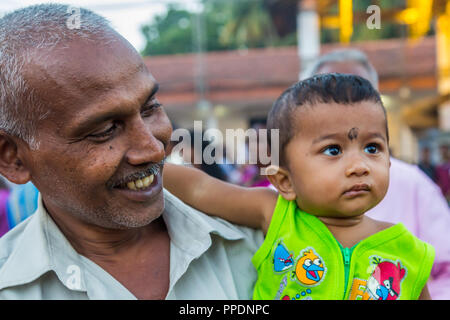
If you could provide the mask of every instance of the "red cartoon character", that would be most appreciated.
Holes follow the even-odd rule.
[[[396,300],[400,296],[401,282],[404,278],[406,274],[406,269],[402,267],[400,261],[397,261],[397,265],[393,262],[385,260],[384,261],[378,257],[373,257],[372,263],[376,266],[367,282],[367,291],[372,298],[376,300]]]

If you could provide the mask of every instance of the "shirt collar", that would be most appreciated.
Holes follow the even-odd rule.
[[[53,271],[64,286],[71,290],[86,291],[85,276],[81,276],[79,282],[73,281],[74,272],[84,272],[77,266],[85,266],[85,258],[77,253],[49,215],[44,207],[40,193],[38,203],[38,208],[34,214],[28,221],[21,224],[10,232],[9,239],[13,239],[13,247],[9,256],[0,271],[0,289],[13,286],[20,285],[34,281],[46,272]],[[192,260],[198,257],[211,246],[211,234],[215,234],[227,240],[236,240],[244,238],[245,234],[237,227],[225,221],[207,216],[186,205],[164,189],[165,207],[163,217],[168,229],[172,244],[176,246],[187,255],[186,262],[186,268]],[[184,271],[180,273],[180,268],[174,269],[171,263],[171,270],[178,270],[176,279],[171,280],[172,286]]]

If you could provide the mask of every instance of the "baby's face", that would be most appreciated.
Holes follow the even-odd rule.
[[[385,118],[383,111],[380,105],[370,101],[364,101],[352,105],[330,104],[317,104],[313,106],[302,107],[293,115],[297,130],[296,134],[287,145],[285,151],[288,172],[296,195],[299,207],[306,212],[317,216],[336,217],[352,217],[362,214],[380,202],[386,194],[389,182],[389,169],[390,165]]]

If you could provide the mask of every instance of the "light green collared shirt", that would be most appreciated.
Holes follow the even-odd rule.
[[[251,263],[251,258],[263,241],[263,234],[259,231],[233,225],[223,220],[207,216],[186,205],[164,189],[165,209],[162,216],[167,226],[170,238],[170,280],[169,289],[166,299],[250,299],[256,278],[256,272]],[[134,295],[103,269],[92,261],[76,252],[48,214],[39,195],[37,212],[0,239],[0,299],[137,299]]]

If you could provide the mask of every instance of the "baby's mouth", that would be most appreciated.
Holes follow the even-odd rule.
[[[370,187],[366,184],[359,184],[355,185],[351,188],[346,191],[370,191]]]
[[[371,190],[370,186],[366,184],[358,184],[354,185],[350,188],[344,191],[343,194],[358,194],[368,192]]]

